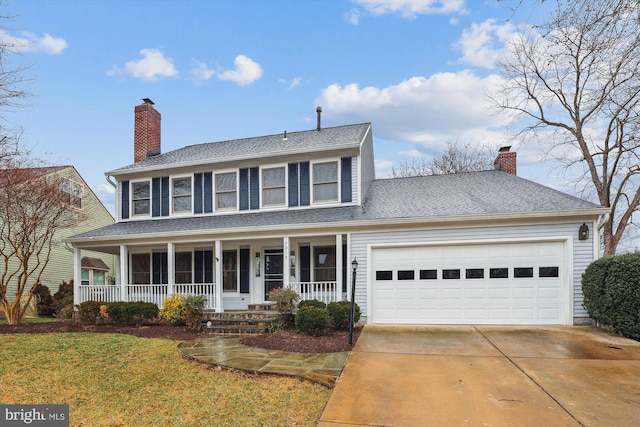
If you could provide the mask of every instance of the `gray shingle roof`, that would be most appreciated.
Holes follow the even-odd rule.
[[[283,134],[272,135],[192,145],[152,157],[144,160],[106,173],[108,175],[115,175],[166,166],[175,167],[199,163],[203,164],[250,158],[261,158],[266,156],[300,152],[318,151],[352,145],[357,147],[364,138],[370,127],[370,123],[358,124],[324,128],[320,131],[314,130],[287,133],[287,139],[283,139]]]
[[[416,218],[426,221],[430,218],[452,217],[469,218],[485,215],[525,214],[539,212],[554,216],[563,211],[598,210],[599,206],[539,184],[499,171],[487,171],[433,176],[374,180],[363,206],[347,206],[327,208],[294,209],[282,211],[275,211],[142,221],[121,222],[75,236],[71,239],[86,239],[94,237],[154,235],[159,233],[198,232],[268,227],[285,230],[290,227],[308,224],[319,226],[332,223],[340,223],[346,226],[369,221],[389,221]]]

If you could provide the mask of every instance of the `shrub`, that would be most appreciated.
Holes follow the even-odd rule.
[[[327,310],[332,326],[338,329],[348,329],[350,320],[351,304],[349,301],[330,302],[327,306]],[[355,303],[354,310],[354,324],[356,324],[360,319],[361,314],[359,306]]]
[[[53,295],[53,299],[52,306],[53,312],[59,315],[62,309],[70,305],[73,306],[73,281],[67,283],[63,281],[63,283],[59,287],[57,292]]]
[[[583,305],[587,310],[591,318],[603,325],[610,326],[615,332],[636,340],[640,340],[640,253],[605,257],[591,263],[582,275],[582,284],[584,299]]]
[[[68,305],[62,308],[57,311],[56,316],[59,319],[63,321],[73,321],[74,319],[74,315],[75,311],[74,306],[73,304],[68,304]]]
[[[97,301],[85,301],[78,306],[78,310],[77,315],[78,321],[82,324],[93,324],[97,323],[99,316],[100,318],[101,307],[105,303]]]
[[[324,309],[326,308],[326,304],[324,302],[317,300],[303,300],[305,301],[301,301],[298,305],[298,309],[301,309],[305,307],[314,307]]]
[[[139,301],[137,302],[111,302],[107,304],[107,313],[112,321],[119,324],[138,325],[149,322],[158,317],[159,310],[156,304]]]
[[[277,288],[270,291],[268,295],[269,301],[275,301],[276,310],[280,313],[284,328],[290,328],[293,322],[293,313],[300,298],[298,294],[292,288]]]
[[[37,311],[40,316],[51,316],[53,311],[52,310],[53,297],[52,296],[49,288],[45,285],[39,284],[34,292],[34,296],[37,301]]]
[[[207,299],[204,295],[190,295],[185,298],[186,308],[185,318],[185,322],[190,328],[200,329],[202,325],[203,316],[205,305],[206,307]]]
[[[317,336],[323,335],[326,329],[329,325],[329,318],[326,309],[308,306],[297,311],[295,318],[295,324],[297,329],[310,335]]]
[[[204,295],[194,296],[186,296],[179,294],[174,294],[163,300],[163,307],[160,311],[160,317],[172,325],[187,325],[199,329],[201,325],[204,307],[206,306],[207,299]]]

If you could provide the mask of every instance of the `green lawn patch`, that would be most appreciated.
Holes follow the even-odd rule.
[[[148,339],[119,334],[58,333],[54,334],[0,334],[0,402],[30,404],[70,404],[70,425],[77,426],[315,426],[332,391],[319,385],[293,378],[258,376],[245,377],[229,372],[206,368],[181,358],[176,350],[177,342],[161,339]]]

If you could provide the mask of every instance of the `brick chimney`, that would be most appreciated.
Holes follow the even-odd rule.
[[[509,174],[516,175],[516,164],[517,166],[516,157],[516,152],[510,152],[510,146],[506,146],[499,149],[499,153],[494,162],[494,166],[496,170],[500,170]]]
[[[135,107],[134,128],[134,162],[137,163],[149,157],[160,154],[161,150],[161,115],[153,108],[154,102],[145,97],[142,104]]]

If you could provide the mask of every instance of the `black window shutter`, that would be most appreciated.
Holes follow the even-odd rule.
[[[347,292],[348,276],[349,268],[347,264],[348,260],[347,259],[347,245],[343,243],[342,248],[342,292]]]
[[[204,250],[204,277],[205,283],[213,283],[214,280],[213,275],[213,250]]]
[[[194,200],[194,213],[197,214],[203,213],[203,173],[195,173],[194,176],[194,185],[193,194]]]
[[[288,201],[288,206],[292,207],[294,206],[298,206],[298,163],[290,163],[288,166],[288,190],[289,194]]]
[[[249,183],[250,191],[250,209],[259,209],[260,204],[259,201],[259,167],[251,167],[250,170],[250,185]]]
[[[249,209],[249,168],[243,168],[239,170],[240,182],[240,210],[245,210]]]
[[[213,176],[212,172],[205,172],[203,178],[204,182],[203,185],[204,209],[204,213],[210,213],[213,211],[213,207],[212,176]]]
[[[127,179],[126,181],[122,181],[121,186],[121,219],[129,219],[129,182]]]
[[[300,162],[300,206],[310,206],[310,169],[309,162]]]
[[[161,207],[162,205],[161,214],[163,216],[169,216],[169,177],[161,177],[161,200],[162,198]]]
[[[250,248],[240,248],[240,293],[249,293],[250,285]]]
[[[300,246],[300,276],[301,282],[310,282],[311,280],[310,274],[311,270],[310,261],[310,246]]]
[[[341,160],[341,202],[352,202],[352,157],[342,157]]]
[[[205,251],[200,251],[196,250],[194,254],[194,283],[204,283],[205,270],[204,261],[204,257]]]
[[[160,216],[161,205],[160,198],[161,189],[160,188],[161,183],[160,178],[152,178],[152,192],[151,203],[152,207],[151,212],[153,217]]]

